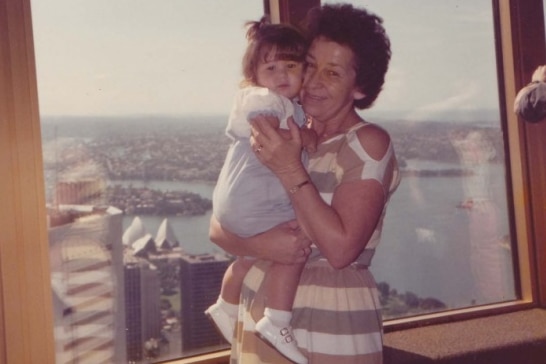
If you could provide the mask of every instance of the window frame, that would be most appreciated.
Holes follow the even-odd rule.
[[[0,181],[0,199],[3,205],[0,211],[0,222],[3,233],[0,244],[0,362],[54,363],[54,350],[48,244],[47,235],[41,151],[41,141],[30,8],[30,1],[7,0],[0,3],[0,164],[4,174]]]
[[[525,206],[526,201],[530,202],[526,207],[527,216],[515,222],[520,228],[525,224],[529,236],[521,236],[519,250],[525,252],[529,258],[527,262],[520,262],[520,266],[529,264],[529,287],[522,283],[523,297],[531,300],[537,307],[546,308],[546,168],[533,168],[533,166],[546,166],[546,123],[530,124],[518,119],[513,112],[513,101],[518,90],[530,82],[532,74],[538,65],[544,64],[546,45],[543,4],[543,0],[532,0],[522,4],[516,0],[507,1],[495,0],[501,9],[501,39],[503,43],[503,67],[498,69],[503,71],[504,93],[506,108],[503,114],[507,116],[511,163],[515,164],[521,161],[522,169],[512,174],[513,179],[521,178],[522,185],[520,190],[515,190],[514,199],[519,196],[521,205]],[[517,200],[515,210],[518,211]]]
[[[47,237],[41,139],[35,62],[33,43],[30,0],[6,0],[0,3],[0,111],[0,165],[4,171],[0,182],[0,199],[3,203],[0,213],[0,223],[3,235],[0,241],[0,362],[55,363],[49,261],[49,250]],[[510,167],[514,229],[518,253],[515,259],[518,268],[520,299],[508,303],[476,307],[455,311],[386,322],[385,331],[392,331],[431,323],[450,321],[538,307],[546,309],[546,188],[546,168],[532,168],[546,165],[546,122],[531,124],[518,120],[512,111],[512,102],[518,89],[528,82],[536,66],[543,63],[546,52],[542,0],[529,0],[524,3],[516,0],[492,0],[496,15],[497,41],[500,52],[497,66],[499,74],[499,94],[503,127],[506,131],[507,157]],[[296,21],[304,8],[317,0],[299,4],[286,0],[264,0],[264,9],[271,10],[273,21]],[[228,350],[190,358],[170,361],[171,364],[196,363],[227,363]]]

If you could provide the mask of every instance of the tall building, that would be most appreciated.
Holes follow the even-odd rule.
[[[97,208],[92,206],[74,205],[61,205],[49,213],[49,237],[51,262],[56,350],[56,363],[105,364],[125,362],[124,318],[119,313],[123,306],[123,296],[121,252],[122,212],[114,208]]]
[[[225,341],[218,333],[216,329],[203,312],[215,301],[219,295],[223,275],[232,260],[224,255],[214,255],[210,254],[198,255],[184,255],[180,259],[180,287],[181,303],[182,349],[185,353],[207,347],[219,345],[225,345]]]
[[[57,152],[57,146],[55,146],[55,165],[57,166],[53,176],[55,189],[53,200],[54,205],[64,205],[73,204],[95,206],[104,205],[106,202],[106,185],[107,175],[105,170],[98,162],[93,159],[89,150],[82,144],[78,143],[68,150],[62,149],[62,159],[58,159]],[[62,170],[57,170],[62,164]]]
[[[163,323],[160,304],[163,287],[162,278],[164,274],[164,263],[168,257],[163,255],[171,250],[158,254],[158,249],[152,235],[147,232],[140,217],[136,216],[130,225],[125,231],[122,238],[124,248],[125,308],[127,351],[127,360],[139,362],[143,360],[156,358],[160,353],[161,332]],[[166,219],[164,223],[166,230],[167,226]]]
[[[66,181],[59,181],[56,185],[56,193],[55,200],[57,204],[80,204],[97,205],[104,204],[105,200],[104,196],[105,186],[104,180],[99,178],[92,178],[83,180],[82,179]]]
[[[125,308],[127,351],[127,359],[130,361],[140,361],[145,359],[154,357],[153,350],[146,349],[146,343],[154,342],[154,340],[159,340],[161,329],[160,302],[160,283],[157,268],[144,259],[134,256],[130,253],[126,253],[124,265],[125,277]]]

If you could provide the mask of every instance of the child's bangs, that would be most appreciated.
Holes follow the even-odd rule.
[[[305,58],[305,50],[303,46],[293,45],[273,45],[269,44],[263,46],[260,53],[261,53],[260,59],[263,63],[279,60],[288,61],[303,62]]]

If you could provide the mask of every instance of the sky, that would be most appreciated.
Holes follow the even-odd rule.
[[[241,58],[246,44],[244,22],[258,19],[263,13],[263,0],[32,0],[32,8],[40,109],[42,115],[108,116],[157,115],[228,115],[235,92],[241,79]],[[433,118],[455,110],[472,111],[486,109],[498,110],[498,99],[491,0],[359,0],[352,3],[358,6],[364,6],[384,19],[384,25],[392,43],[393,54],[384,89],[370,112],[374,115],[402,114],[409,119],[421,120]]]

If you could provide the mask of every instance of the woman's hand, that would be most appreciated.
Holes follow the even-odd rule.
[[[223,228],[219,222],[213,216],[211,219],[209,233],[210,240],[226,251],[234,255],[243,256],[249,256],[272,261],[283,264],[292,264],[305,262],[311,251],[311,242],[307,236],[302,232],[295,220],[281,224],[263,233],[247,238],[242,238],[234,234]]]
[[[299,227],[294,219],[293,221],[281,224],[255,237],[260,240],[260,257],[279,263],[286,264],[301,263],[305,262],[308,256],[311,252],[311,242]]]
[[[285,175],[304,169],[301,162],[302,140],[299,129],[291,117],[288,120],[288,132],[284,130],[276,130],[271,126],[272,122],[270,119],[275,119],[275,116],[265,115],[258,115],[251,120],[251,135],[250,142],[259,160],[276,174],[280,178]]]

